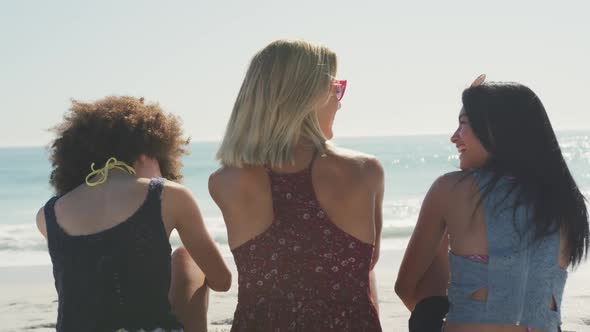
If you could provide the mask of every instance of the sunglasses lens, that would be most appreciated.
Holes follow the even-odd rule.
[[[341,85],[337,85],[336,88],[336,96],[338,100],[341,100],[342,98],[343,89]]]

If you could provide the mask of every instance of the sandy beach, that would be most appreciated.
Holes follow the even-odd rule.
[[[4,267],[0,268],[0,331],[4,332],[15,331],[32,331],[36,332],[55,331],[55,324],[57,308],[56,296],[50,265],[39,265],[37,266],[26,266]],[[393,292],[393,283],[403,252],[399,250],[384,250],[376,269],[379,294],[379,305],[381,322],[384,331],[407,331],[407,320],[410,314]],[[575,331],[579,332],[590,331],[590,263],[586,263],[569,275],[562,307],[563,331]],[[237,277],[233,277],[235,282],[227,293],[221,293],[211,292],[209,311],[209,331],[229,331],[237,299]],[[236,276],[235,265],[228,257],[227,261]]]

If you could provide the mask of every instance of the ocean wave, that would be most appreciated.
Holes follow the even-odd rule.
[[[412,233],[414,229],[414,226],[400,226],[398,227],[392,226],[388,227],[383,227],[381,237],[385,239],[390,238],[404,238],[409,237]]]
[[[47,243],[45,239],[41,234],[35,225],[27,224],[29,225],[4,225],[0,226],[0,251],[10,250],[15,251],[38,251],[47,250]]]
[[[45,265],[51,263],[49,258],[46,239],[42,236],[34,225],[0,225],[0,266],[27,265]],[[391,247],[397,249],[404,249],[407,241],[413,230],[413,226],[409,226],[410,220],[402,221],[398,220],[394,221],[390,220],[385,222],[382,231],[382,248]],[[218,246],[223,256],[229,258],[232,256],[228,245],[227,236],[224,228],[218,227],[213,227],[209,229],[209,233]],[[170,242],[173,249],[183,245],[177,231],[173,231],[170,237]]]
[[[35,225],[0,225],[0,251],[47,251],[47,244],[46,240],[40,233]],[[401,220],[397,220],[385,221],[382,231],[382,238],[401,238],[408,237],[412,232],[414,228],[411,220]],[[219,227],[209,228],[210,235],[218,245],[224,246],[228,245],[227,234],[224,228]],[[170,237],[170,242],[173,247],[179,247],[182,243],[176,231],[173,231]]]

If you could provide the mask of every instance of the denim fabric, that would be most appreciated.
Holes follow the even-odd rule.
[[[563,292],[568,273],[558,266],[559,244],[559,231],[534,242],[534,226],[531,219],[532,210],[523,204],[516,207],[517,190],[510,192],[511,180],[504,176],[482,202],[486,228],[489,259],[487,264],[449,253],[451,276],[448,294],[451,305],[447,318],[448,322],[469,323],[513,324],[547,331],[557,331],[561,322],[560,310]],[[479,170],[472,173],[482,192],[493,176],[491,172]],[[488,289],[487,301],[479,301],[471,298],[472,294],[483,287]],[[550,308],[552,296],[555,300],[556,310]]]

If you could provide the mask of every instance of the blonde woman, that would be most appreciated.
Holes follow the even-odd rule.
[[[232,331],[381,331],[376,305],[370,291],[370,272],[377,261],[382,218],[383,169],[375,158],[353,151],[344,151],[329,146],[327,141],[333,137],[332,124],[346,88],[346,81],[336,80],[336,54],[328,48],[303,41],[280,40],[271,43],[254,56],[240,90],[221,146],[217,155],[223,167],[210,176],[209,192],[222,211],[227,227],[229,243],[237,265],[239,290]]]

